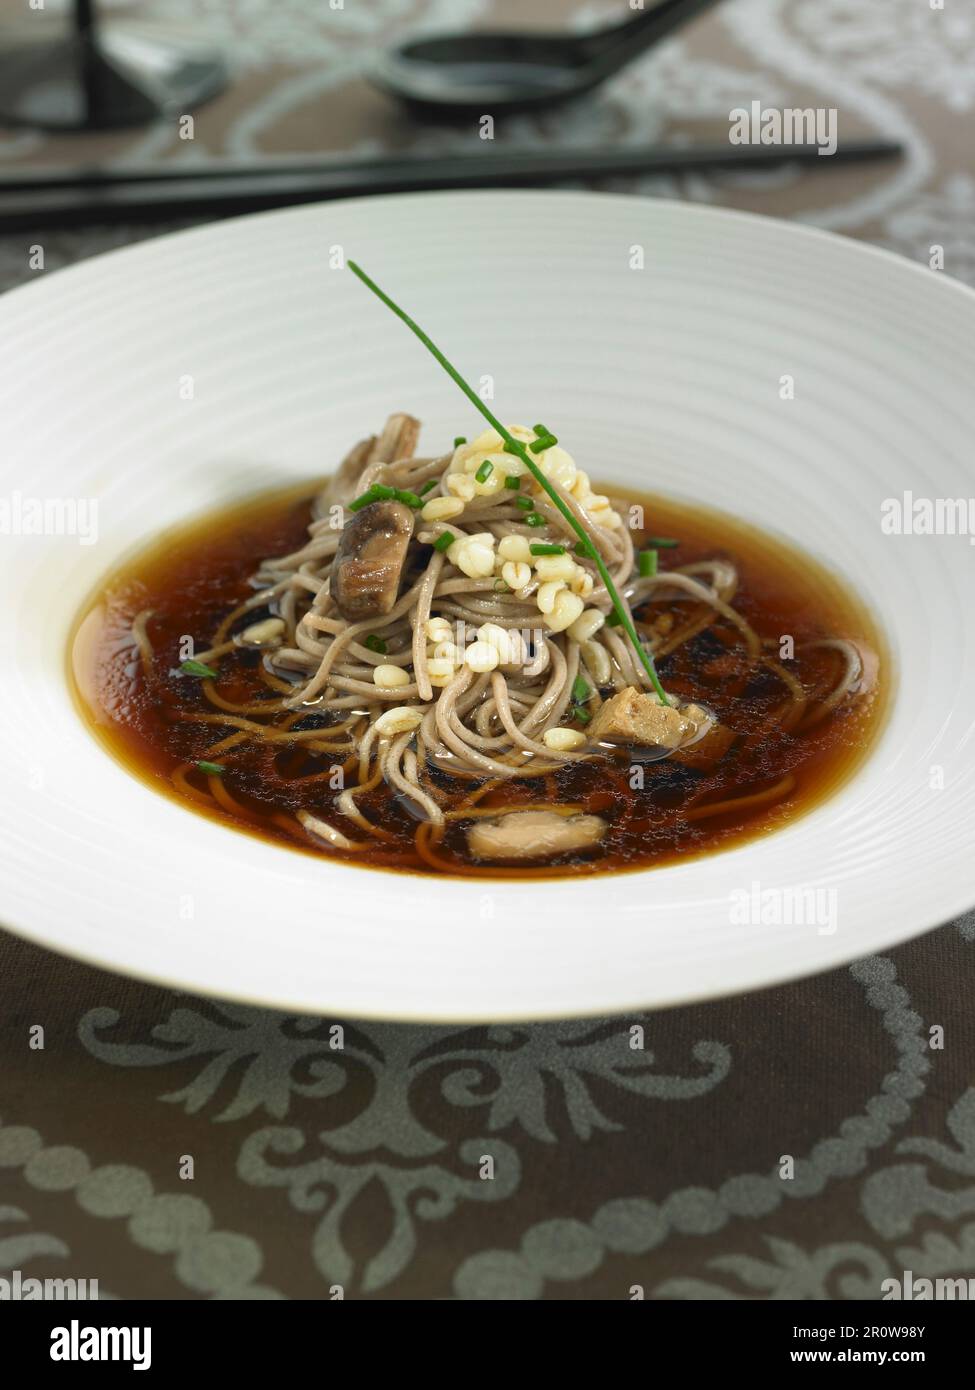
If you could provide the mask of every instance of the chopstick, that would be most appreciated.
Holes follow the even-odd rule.
[[[818,146],[767,146],[661,147],[583,151],[520,152],[469,156],[417,157],[350,162],[302,161],[246,166],[223,162],[190,169],[156,166],[36,170],[0,175],[0,230],[14,230],[46,224],[71,225],[203,215],[218,216],[344,197],[401,192],[548,184],[569,179],[726,169],[730,171],[797,164],[825,169],[838,164],[894,158],[903,152],[899,143],[886,141],[860,141],[838,146],[833,155],[821,157]]]

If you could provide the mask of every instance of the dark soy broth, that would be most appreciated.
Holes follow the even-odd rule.
[[[437,853],[440,869],[417,851],[415,814],[383,783],[357,800],[367,818],[396,837],[357,854],[315,847],[293,817],[302,808],[347,827],[332,805],[337,793],[330,771],[343,755],[314,754],[298,743],[243,742],[220,756],[224,776],[208,777],[193,766],[174,784],[173,772],[207,758],[213,745],[234,731],[228,724],[187,722],[179,715],[220,713],[197,681],[176,674],[187,635],[201,652],[226,613],[254,592],[248,582],[263,558],[299,548],[306,539],[310,499],[305,491],[272,494],[200,518],[157,539],[110,576],[82,613],[71,648],[71,676],[81,710],[95,736],[132,774],[191,809],[287,847],[365,867],[506,878],[557,877],[649,868],[731,846],[775,830],[818,805],[859,766],[879,728],[891,674],[877,629],[857,600],[828,572],[806,555],[722,514],[661,498],[608,489],[643,505],[650,535],[680,538],[679,548],[659,551],[661,569],[712,559],[733,560],[740,578],[734,606],[763,638],[793,637],[796,646],[823,637],[848,637],[879,657],[879,680],[803,733],[784,732],[773,720],[787,693],[780,678],[765,670],[743,675],[727,626],[721,639],[710,628],[658,663],[667,692],[703,702],[741,736],[733,751],[705,774],[666,760],[641,766],[627,748],[591,763],[571,764],[543,778],[511,782],[479,799],[479,807],[568,803],[608,820],[611,829],[599,850],[534,867],[480,865],[467,854],[463,820],[452,820]],[[274,694],[262,678],[260,653],[237,650],[222,658],[216,692],[232,705],[263,701]],[[829,692],[843,663],[835,651],[816,649],[788,664],[808,690]],[[147,677],[131,633],[133,619],[146,609],[154,659]],[[444,809],[469,797],[478,784],[432,773],[430,783],[449,796]],[[711,814],[706,807],[769,791],[784,783],[786,793]],[[312,729],[323,717],[312,714],[295,727]],[[252,623],[267,613],[257,608],[246,617]],[[690,613],[691,600],[674,612]]]

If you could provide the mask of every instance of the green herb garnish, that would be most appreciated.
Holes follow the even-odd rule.
[[[505,476],[504,487],[510,490],[515,491],[520,490],[521,480],[520,476],[509,474]]]
[[[552,447],[558,443],[557,439],[554,435],[548,434],[531,442],[528,447],[533,453],[538,454]]]
[[[441,553],[446,552],[456,539],[455,535],[448,531],[444,531],[433,544],[433,549]]]
[[[373,484],[368,490],[349,503],[347,509],[353,512],[357,511],[377,500],[390,500],[396,496],[396,489],[380,484]]]
[[[459,436],[454,438],[454,447],[455,449],[468,442],[466,438],[467,437]]]
[[[574,553],[578,556],[584,558],[593,558],[595,552],[589,540],[577,542],[574,547]]]
[[[430,478],[419,490],[419,495],[421,498],[424,496],[437,485],[438,478]]]
[[[524,511],[534,511],[534,503],[530,497],[520,495],[514,499],[515,504]]]
[[[574,719],[583,724],[587,724],[591,719],[591,715],[582,706],[575,705],[570,709]]]
[[[658,549],[663,548],[675,548],[681,543],[678,539],[663,537],[649,537],[647,540],[647,545]]]
[[[564,546],[556,544],[531,543],[529,547],[531,555],[542,556],[558,556],[563,555],[567,552]]]
[[[656,576],[658,569],[658,553],[656,549],[651,549],[640,552],[638,558],[638,572],[641,577],[651,577]]]
[[[198,761],[195,766],[202,772],[208,775],[214,775],[218,776],[223,775],[225,769],[223,765],[206,761]]]
[[[408,315],[352,260],[347,260],[348,267],[376,297],[390,309],[420,341],[505,442],[504,449],[520,458],[541,488],[545,491],[581,541],[588,541],[588,535],[558,491],[544,474],[523,444],[517,441],[417,323]],[[611,575],[601,556],[596,553],[593,557],[604,586],[609,594],[619,621],[622,625],[661,702],[667,706],[670,702],[661,684],[651,657],[642,644],[632,620],[619,595]],[[530,524],[545,524],[541,516],[533,523],[530,515],[526,520]]]
[[[387,643],[376,634],[369,634],[366,638],[364,644],[367,649],[379,654],[386,654],[387,650]]]
[[[217,676],[217,671],[198,661],[193,659],[187,659],[179,666],[179,671],[184,674],[196,677],[208,679],[215,679]]]
[[[421,496],[414,492],[407,490],[395,490],[393,494],[394,499],[413,509],[417,509],[423,505]]]
[[[622,625],[623,619],[619,613],[620,612],[614,610],[607,616],[606,625],[610,627],[616,627]]]
[[[546,525],[545,518],[540,514],[536,512],[531,512],[525,516],[525,524],[534,528],[539,528]]]
[[[547,437],[552,432],[543,424],[537,423],[532,427],[533,431],[537,437]]]
[[[585,678],[577,674],[572,686],[571,693],[572,700],[578,705],[583,704],[592,697],[592,690]]]
[[[474,475],[476,481],[480,483],[485,483],[493,471],[493,463],[489,460],[485,459],[477,469]]]

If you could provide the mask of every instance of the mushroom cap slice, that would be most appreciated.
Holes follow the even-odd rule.
[[[396,604],[414,525],[414,513],[401,502],[383,500],[370,503],[354,514],[343,529],[331,572],[330,592],[343,618],[355,622],[385,616]]]
[[[607,823],[599,816],[584,814],[566,816],[547,810],[508,812],[496,818],[476,821],[467,829],[468,849],[478,859],[528,860],[549,858],[566,853],[589,849],[600,843],[608,828]]]

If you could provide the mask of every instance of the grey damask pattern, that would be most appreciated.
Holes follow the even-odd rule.
[[[0,1207],[0,1271],[11,1271],[17,1268],[23,1268],[36,1256],[64,1256],[70,1253],[63,1241],[49,1234],[29,1229],[15,1229],[21,1223],[28,1223],[28,1213],[17,1207],[5,1205]],[[16,1227],[13,1231],[8,1230],[12,1226]]]
[[[648,1100],[687,1100],[704,1095],[727,1077],[732,1060],[725,1044],[701,1040],[692,1047],[692,1073],[684,1076],[661,1072],[643,1038],[653,1025],[624,1020],[478,1029],[361,1024],[353,1027],[220,1002],[203,1009],[178,1008],[151,1030],[152,1042],[110,1041],[104,1035],[120,1023],[116,1009],[91,1009],[79,1022],[78,1039],[92,1055],[115,1066],[164,1068],[199,1059],[202,1068],[186,1085],[159,1097],[194,1114],[222,1103],[213,1120],[224,1123],[246,1120],[260,1111],[278,1120],[298,1112],[298,1101],[315,1102],[308,1128],[268,1127],[249,1133],[240,1146],[237,1174],[253,1186],[285,1188],[295,1210],[322,1215],[310,1241],[314,1262],[325,1278],[343,1285],[355,1280],[366,1293],[383,1287],[403,1271],[415,1254],[420,1223],[447,1218],[462,1202],[502,1202],[519,1188],[522,1167],[512,1139],[468,1137],[453,1144],[423,1123],[412,1103],[416,1088],[429,1074],[449,1107],[481,1110],[487,1136],[511,1130],[545,1143],[557,1143],[557,1128],[547,1100],[545,1080],[559,1088],[563,1118],[578,1141],[623,1127],[593,1099],[593,1079]],[[361,1270],[345,1245],[345,1227],[355,1203],[366,1193],[387,1210],[389,1235]],[[358,1101],[352,1119],[332,1121],[329,1102],[350,1089]],[[486,1157],[494,1163],[490,1177],[480,1175]]]
[[[641,1254],[656,1248],[672,1233],[699,1235],[714,1233],[735,1217],[760,1218],[769,1215],[785,1200],[802,1200],[819,1195],[831,1179],[864,1171],[871,1151],[886,1142],[894,1128],[909,1119],[912,1101],[923,1092],[930,1063],[921,1021],[905,989],[897,983],[894,963],[881,957],[855,963],[849,970],[863,988],[869,1005],[879,1011],[897,1052],[896,1067],[881,1080],[878,1091],[867,1103],[863,1113],[844,1120],[836,1135],[818,1142],[806,1157],[796,1160],[794,1178],[785,1181],[776,1169],[767,1174],[742,1174],[727,1179],[718,1190],[688,1188],[676,1190],[657,1204],[641,1194],[603,1204],[586,1223],[574,1218],[547,1221],[527,1230],[518,1251],[488,1250],[463,1262],[455,1275],[455,1290],[462,1298],[537,1298],[548,1280],[565,1277],[558,1253],[567,1245],[579,1250],[589,1273],[614,1251]]]
[[[45,1145],[40,1133],[28,1126],[6,1124],[0,1116],[0,1171],[22,1169],[25,1182],[39,1192],[74,1192],[78,1207],[92,1217],[125,1220],[132,1243],[146,1250],[173,1257],[174,1272],[181,1282],[201,1294],[215,1298],[276,1299],[277,1291],[255,1281],[263,1262],[259,1246],[251,1237],[214,1229],[209,1205],[199,1198],[168,1193],[155,1194],[151,1180],[142,1169],[122,1164],[92,1166],[84,1152],[75,1146]],[[33,1256],[62,1252],[34,1243]]]

